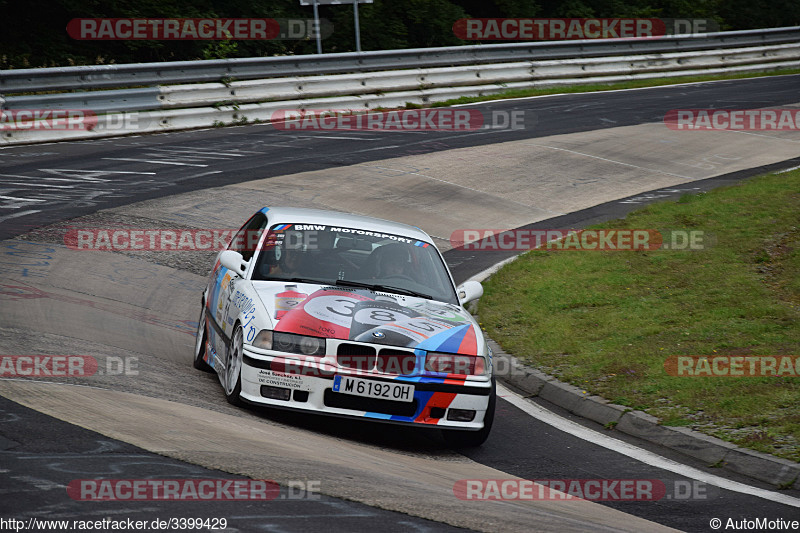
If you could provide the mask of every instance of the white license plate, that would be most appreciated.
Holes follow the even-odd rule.
[[[345,376],[338,375],[334,377],[333,391],[345,394],[366,397],[398,401],[409,402],[413,401],[414,390],[414,386],[405,384],[373,381]]]

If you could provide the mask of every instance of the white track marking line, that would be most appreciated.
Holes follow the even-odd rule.
[[[150,151],[160,152],[168,154],[188,154],[195,157],[201,157],[205,158],[211,156],[220,156],[220,158],[231,157],[245,157],[246,153],[236,152],[215,152],[203,150],[202,147],[195,149],[180,147],[166,147],[162,148],[150,147]],[[260,152],[248,152],[257,154]]]
[[[566,433],[632,458],[654,467],[669,471],[679,475],[732,491],[758,497],[786,505],[800,508],[800,499],[773,491],[762,489],[720,477],[677,462],[611,437],[583,426],[560,416],[514,393],[502,385],[498,383],[498,396],[502,398],[531,416]]]
[[[652,169],[629,163],[605,158],[595,155],[581,152],[569,149],[540,144],[533,143],[530,145],[554,150],[567,152],[578,155],[596,159],[612,163],[647,171],[693,181],[705,179],[706,178],[699,178],[686,176],[672,173],[655,169]]]
[[[411,175],[447,184],[456,187],[472,191],[480,194],[481,195],[487,195],[491,196],[490,192],[449,181],[444,179],[431,176],[414,171],[408,171],[401,168],[395,168],[376,165],[369,163],[363,163],[357,166],[368,168],[376,168],[380,170],[387,170],[401,173],[397,175]],[[528,209],[539,209],[543,212],[557,216],[563,214],[558,212],[552,211],[512,200],[505,200],[506,202],[513,203]]]
[[[154,164],[177,165],[182,166],[205,167],[209,166],[205,164],[194,164],[178,162],[170,161],[160,161],[144,159],[128,158],[103,158],[101,159],[108,160],[139,162]]]
[[[318,135],[299,135],[293,134],[292,136],[296,138],[309,139],[319,139],[319,138],[335,140],[348,140],[371,141],[377,141],[382,140],[378,138],[366,137],[356,137],[340,136]]]
[[[393,146],[388,146],[373,148],[366,149],[357,151],[356,153],[358,153],[377,150],[381,150],[399,148],[401,147],[398,145],[391,145]]]
[[[131,171],[100,170],[71,169],[51,169],[43,168],[45,169],[37,169],[45,172],[51,171],[56,172],[72,172],[80,174],[83,173],[88,173],[104,175],[107,174],[144,174],[153,175],[157,173],[153,172]],[[81,180],[90,179],[99,180],[99,178],[88,176],[76,178]]]
[[[775,174],[780,174],[788,172],[795,170],[800,169],[800,166],[796,166],[787,169],[775,172]]]
[[[768,135],[764,133],[758,133],[751,131],[724,130],[723,130],[714,130],[717,131],[727,131],[733,133],[744,134],[753,136],[762,137],[773,140],[795,143],[800,143],[800,140],[797,140],[780,137],[773,135]],[[772,131],[770,132],[779,131],[791,131],[789,130],[762,130],[765,131]]]
[[[34,202],[44,202],[47,200],[41,199],[31,199],[25,198],[15,197],[0,195],[0,199],[15,200],[19,201]]]
[[[40,184],[17,182],[6,182],[0,181],[0,185],[10,185],[24,187],[39,187],[51,189],[73,189],[76,187],[73,185],[60,185],[44,184]]]
[[[37,213],[42,211],[40,210],[27,210],[25,211],[19,212],[0,217],[0,222],[3,222],[10,219]]]

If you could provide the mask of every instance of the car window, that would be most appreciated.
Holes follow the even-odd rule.
[[[300,279],[327,284],[359,283],[368,286],[391,287],[424,295],[440,301],[456,303],[457,299],[449,276],[440,255],[432,244],[401,236],[357,228],[348,228],[327,225],[280,224],[273,226],[266,238],[253,274],[253,279],[270,280],[285,280]]]
[[[229,245],[228,249],[236,251],[240,253],[245,261],[249,261],[254,255],[257,245],[264,230],[267,226],[267,217],[262,213],[256,213],[236,234]]]

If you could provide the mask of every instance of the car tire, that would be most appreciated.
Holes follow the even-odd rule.
[[[201,309],[196,336],[196,342],[194,352],[193,368],[206,372],[213,373],[213,369],[204,359],[206,352],[207,335],[206,334],[206,325],[205,308],[204,305]]]
[[[477,447],[483,444],[487,439],[490,433],[493,423],[496,405],[496,385],[495,380],[493,377],[489,401],[484,418],[484,426],[481,430],[475,431],[454,430],[450,429],[446,430],[442,430],[442,435],[447,445],[452,448],[468,448]]]
[[[237,406],[245,405],[240,397],[241,389],[241,375],[243,352],[243,331],[240,325],[236,323],[231,339],[226,359],[224,377],[224,390],[227,401],[231,404]]]

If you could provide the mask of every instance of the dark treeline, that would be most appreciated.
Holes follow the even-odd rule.
[[[166,61],[315,53],[314,40],[230,41],[77,41],[67,34],[66,25],[73,18],[312,18],[312,7],[301,7],[298,0],[0,0],[2,27],[0,31],[0,69],[74,65]],[[362,4],[360,8],[362,47],[364,51],[469,44],[453,35],[452,25],[458,19],[468,17],[587,17],[707,18],[716,20],[722,30],[791,26],[800,23],[800,1],[794,0],[375,0],[373,4]],[[346,52],[355,50],[353,13],[352,6],[320,6],[320,17],[332,22],[335,32],[323,42],[323,52]]]

